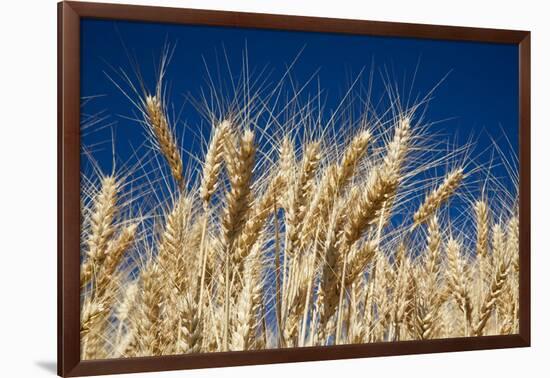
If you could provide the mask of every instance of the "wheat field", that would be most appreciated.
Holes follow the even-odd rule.
[[[255,98],[243,104],[236,101],[222,111],[209,111],[210,130],[203,137],[202,153],[190,155],[180,146],[180,131],[170,112],[161,74],[155,90],[132,97],[150,146],[153,164],[158,165],[147,185],[132,185],[131,169],[104,174],[99,167],[93,175],[83,176],[81,194],[81,358],[96,359],[415,340],[518,333],[519,230],[517,192],[498,185],[498,178],[459,146],[443,147],[422,117],[418,104],[409,107],[393,100],[379,118],[366,110],[354,123],[342,116],[325,123],[316,118],[306,104],[284,114],[284,123],[264,129],[255,113],[272,114],[268,105],[252,108],[251,102],[266,104]],[[331,123],[343,123],[337,136],[331,130]],[[166,194],[155,193],[162,181]],[[144,203],[159,202],[150,211]],[[485,187],[496,186],[499,196]],[[518,174],[510,168],[512,180]]]

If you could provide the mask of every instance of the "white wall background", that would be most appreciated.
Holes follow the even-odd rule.
[[[56,352],[56,0],[51,0],[4,1],[1,6],[0,35],[0,303],[0,377],[42,377],[54,375]],[[533,296],[532,319],[532,347],[527,349],[473,352],[262,366],[145,374],[138,376],[165,377],[263,377],[308,376],[312,377],[377,376],[435,377],[488,376],[508,377],[529,376],[547,376],[550,351],[550,254],[547,237],[550,232],[548,189],[550,185],[547,166],[550,162],[550,125],[548,113],[550,102],[550,27],[545,1],[465,0],[451,2],[422,0],[332,1],[280,0],[145,0],[130,0],[136,4],[162,5],[182,7],[317,16],[532,30],[532,202],[532,278]]]

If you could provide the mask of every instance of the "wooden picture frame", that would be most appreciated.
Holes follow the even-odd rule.
[[[337,359],[518,347],[530,346],[530,32],[519,31],[382,22],[202,10],[76,2],[60,2],[58,6],[58,375],[63,376],[75,376],[185,369]],[[167,23],[318,32],[445,40],[516,44],[519,48],[519,161],[520,272],[519,289],[520,296],[519,334],[502,336],[489,336],[364,344],[260,350],[251,351],[80,361],[80,309],[79,289],[80,213],[79,207],[80,185],[80,20],[85,18],[158,22]]]

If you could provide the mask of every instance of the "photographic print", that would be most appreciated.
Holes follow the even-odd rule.
[[[342,351],[338,358],[364,355],[352,346],[409,345],[454,340],[490,340],[473,349],[500,345],[497,337],[524,334],[527,309],[522,295],[525,282],[523,219],[523,157],[520,49],[519,43],[403,37],[389,33],[342,33],[304,28],[236,27],[229,22],[168,23],[113,17],[78,17],[79,85],[78,167],[79,175],[79,285],[73,308],[79,324],[76,361],[134,360],[138,357],[221,355],[225,352],[300,351]],[[112,371],[92,368],[83,372],[95,374]],[[234,364],[221,358],[214,366]],[[305,359],[320,359],[320,354],[303,355]],[[454,350],[451,344],[440,344],[444,350]],[[139,371],[126,365],[120,371]]]

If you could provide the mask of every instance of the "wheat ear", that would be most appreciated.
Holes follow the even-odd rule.
[[[298,245],[298,241],[302,226],[302,222],[305,212],[307,204],[313,190],[314,184],[314,177],[320,161],[320,142],[313,142],[306,145],[295,185],[293,187],[290,192],[290,204],[285,214],[287,226],[287,240],[288,246],[285,247],[285,253],[287,254],[290,260],[296,252]]]
[[[282,310],[283,316],[282,335],[285,346],[296,346],[297,338],[300,328],[300,320],[307,308],[310,293],[308,292],[309,286],[312,282],[314,272],[313,269],[313,264],[310,263],[311,259],[311,254],[292,260],[292,264],[289,269],[289,273],[285,295],[284,305]]]
[[[138,285],[136,281],[133,281],[124,283],[124,289],[120,303],[117,307],[115,312],[118,323],[117,331],[115,341],[115,356],[125,356],[128,350],[134,348],[135,336],[131,327],[129,327],[128,321],[135,310],[138,291]]]
[[[224,247],[231,247],[234,240],[240,232],[244,224],[250,205],[250,198],[251,180],[255,154],[254,135],[251,131],[247,130],[240,139],[240,143],[239,150],[236,145],[234,137],[229,136],[226,139],[224,156],[227,162],[229,180],[231,187],[226,199],[226,206],[224,209],[222,218],[223,238]]]
[[[506,246],[508,257],[511,261],[512,266],[516,274],[519,273],[519,218],[516,216],[512,216],[509,221],[507,227],[506,242]]]
[[[484,201],[480,200],[475,203],[474,207],[476,218],[476,252],[478,256],[485,257],[487,254],[488,245],[489,225],[489,215],[487,203]]]
[[[169,164],[173,177],[180,186],[183,185],[183,166],[181,156],[174,136],[165,113],[164,108],[159,95],[155,96],[147,95],[145,99],[145,105],[147,116],[148,124],[155,138],[157,145]]]
[[[288,271],[288,280],[285,289],[283,300],[283,338],[286,346],[294,346],[300,329],[300,319],[303,315],[305,323],[307,307],[310,297],[315,267],[314,263],[317,257],[313,254],[307,253],[302,253],[289,259],[290,265]],[[334,225],[330,229],[329,234],[333,236],[327,244],[325,255],[328,256],[323,272],[323,276],[328,278],[321,281],[320,291],[330,292],[332,294],[332,285],[330,288],[324,287],[335,282],[329,278],[329,269],[336,267],[338,255],[335,250],[336,236],[342,222],[336,219],[341,219],[339,207],[333,213]],[[321,311],[326,307],[324,302]],[[318,299],[324,296],[319,294]]]
[[[230,304],[230,295],[231,289],[230,274],[232,257],[234,249],[234,241],[239,234],[244,224],[246,215],[250,206],[250,182],[252,175],[255,154],[254,135],[250,130],[246,130],[240,140],[240,144],[238,152],[233,134],[229,134],[226,139],[224,156],[226,160],[231,188],[227,196],[222,218],[222,243],[225,254],[225,265],[224,269],[225,275],[225,319],[223,339],[223,349],[227,350],[229,341]]]
[[[98,329],[98,323],[100,323],[100,319],[104,318],[109,311],[103,302],[96,301],[92,301],[91,298],[87,298],[82,305],[80,316],[80,351],[82,359],[101,358],[104,354],[104,350],[100,344],[101,336],[101,329]]]
[[[400,243],[397,250],[397,254],[395,259],[393,276],[394,276],[393,300],[390,308],[391,320],[389,339],[397,342],[401,337],[401,327],[405,317],[407,308],[410,302],[410,298],[408,295],[408,288],[413,287],[411,284],[410,261],[407,255],[405,243]]]
[[[236,264],[242,262],[248,255],[256,243],[265,224],[274,207],[277,206],[277,199],[281,195],[283,180],[282,176],[277,174],[271,181],[267,189],[260,199],[255,205],[251,211],[251,215],[246,222],[240,235],[237,244],[236,253],[234,257],[234,261]]]
[[[106,352],[104,335],[117,287],[117,281],[114,275],[124,253],[133,241],[136,227],[132,225],[124,229],[116,239],[112,240],[115,229],[113,222],[117,208],[117,201],[118,183],[112,175],[102,178],[100,190],[94,199],[93,211],[90,221],[90,234],[88,240],[88,258],[81,267],[81,285],[83,289],[92,279],[92,285],[82,308],[81,336],[82,354],[83,358],[98,358],[105,357]]]
[[[177,339],[176,353],[197,353],[201,351],[203,337],[206,330],[202,328],[203,322],[203,318],[199,312],[195,296],[192,291],[188,291],[179,296],[179,306],[178,308],[181,313],[179,315],[179,335]]]
[[[427,195],[426,198],[422,204],[414,214],[414,226],[418,226],[423,223],[446,201],[451,197],[461,183],[464,176],[462,168],[458,168],[450,172],[445,178],[442,184],[440,185]]]
[[[279,148],[280,164],[280,175],[283,179],[285,188],[284,194],[281,199],[282,207],[288,211],[290,204],[290,195],[291,187],[294,182],[296,171],[295,173],[296,167],[294,145],[290,138],[286,135],[283,139]]]
[[[140,300],[137,306],[137,310],[138,316],[134,317],[134,330],[137,342],[136,351],[136,356],[155,356],[161,354],[161,347],[159,337],[159,331],[160,325],[159,320],[160,310],[159,295],[162,289],[162,281],[159,267],[154,262],[150,261],[143,269],[140,277],[139,290],[139,294]]]
[[[200,249],[199,256],[200,267],[199,282],[199,290],[197,294],[199,298],[198,310],[200,314],[203,311],[204,289],[206,282],[206,275],[208,258],[206,247],[206,238],[210,208],[209,210],[209,205],[212,197],[217,189],[219,176],[224,158],[225,146],[227,142],[227,138],[231,131],[231,123],[225,119],[215,129],[212,135],[204,161],[201,184],[199,191],[203,207],[205,213],[202,220]]]
[[[93,212],[90,218],[90,231],[87,242],[88,246],[87,256],[87,260],[82,264],[80,274],[80,286],[83,287],[88,283],[105,258],[109,240],[115,231],[113,223],[117,207],[116,208],[118,185],[116,179],[112,176],[106,176],[101,181],[101,189],[95,197],[93,203]]]
[[[327,226],[330,215],[338,194],[338,181],[339,167],[335,164],[331,164],[323,170],[323,175],[311,200],[307,206],[307,210],[303,218],[300,236],[300,248],[304,249],[313,242],[318,246],[317,253],[320,253],[320,246],[324,245],[325,232],[317,232]],[[313,240],[314,236],[319,239]]]
[[[376,170],[370,176],[366,184],[364,191],[357,195],[357,200],[350,201],[349,212],[349,218],[344,230],[345,241],[348,249],[360,238],[362,234],[379,213],[387,199],[393,196],[398,186],[399,180],[398,176],[383,170],[381,171]]]
[[[418,209],[414,215],[414,227],[418,226],[425,222],[440,206],[452,196],[460,184],[464,176],[462,167],[449,172],[442,184],[427,195],[425,200]]]
[[[431,338],[436,330],[436,323],[437,317],[442,300],[441,292],[440,294],[438,284],[440,269],[440,258],[441,234],[437,217],[432,216],[428,222],[427,235],[427,257],[423,268],[424,278],[422,281],[424,285],[423,289],[420,293],[417,303],[417,312],[416,316],[418,337],[422,339],[427,339]]]
[[[518,332],[517,321],[518,317],[517,315],[519,308],[519,284],[518,280],[519,276],[519,226],[518,217],[514,215],[508,221],[506,231],[506,252],[505,259],[510,262],[510,265],[506,282],[504,286],[502,294],[497,302],[497,308],[499,316],[499,320],[501,319],[500,334],[510,334]]]
[[[346,279],[345,283],[347,287],[358,281],[362,276],[365,272],[368,265],[369,265],[376,253],[376,243],[372,241],[368,241],[358,248],[353,249],[347,257],[348,260],[347,265],[349,267],[346,273]]]
[[[231,128],[230,121],[224,120],[214,130],[205,156],[200,189],[200,196],[203,202],[203,207],[207,206],[218,185],[218,177],[223,163],[225,139]]]
[[[500,297],[508,275],[508,270],[509,264],[507,260],[502,260],[499,265],[493,278],[490,289],[482,303],[479,314],[479,319],[473,330],[473,334],[476,336],[481,336],[494,307],[497,301]]]
[[[337,176],[337,190],[343,187],[353,176],[357,166],[366,153],[368,144],[371,138],[371,133],[367,129],[357,134],[346,149],[340,163]]]
[[[191,260],[189,255],[184,261],[184,243],[189,224],[190,224],[192,200],[186,196],[183,195],[177,199],[172,209],[166,216],[165,225],[158,244],[158,249],[157,262],[168,280],[168,286],[175,287],[179,290],[187,283],[188,278],[187,274],[190,270]]]
[[[478,260],[480,272],[480,279],[481,288],[483,288],[486,280],[490,275],[490,263],[488,259],[489,235],[489,211],[487,203],[483,199],[475,202],[474,208],[476,219],[476,255]]]
[[[452,294],[464,316],[464,334],[469,336],[472,322],[472,304],[469,292],[466,284],[467,280],[464,263],[460,254],[461,246],[455,239],[450,238],[447,244],[447,255],[449,267],[447,272],[448,278],[448,284]]]
[[[340,283],[345,276],[346,263],[348,258],[347,254],[348,244],[342,244],[346,241],[341,237],[347,214],[345,212],[349,204],[355,203],[360,195],[360,191],[357,187],[353,187],[350,192],[347,199],[341,199],[334,208],[329,221],[326,239],[325,240],[324,255],[318,299],[322,304],[319,313],[320,318],[319,323],[320,338],[326,338],[329,334],[328,323],[338,306],[340,298],[338,288],[342,288]]]
[[[124,228],[120,234],[108,247],[105,260],[94,281],[95,282],[94,291],[94,295],[99,297],[103,296],[107,286],[109,285],[114,278],[113,275],[122,260],[125,253],[134,241],[137,228],[135,223]]]
[[[315,224],[323,223],[327,221],[329,215],[336,196],[343,190],[346,185],[354,176],[358,165],[367,152],[367,147],[371,137],[370,131],[366,130],[357,134],[348,145],[344,153],[339,165],[330,165],[325,169],[320,183],[310,203],[307,207],[307,211],[304,217],[301,241],[302,246],[310,242],[316,228]],[[323,239],[318,242],[322,243]]]
[[[400,170],[407,151],[410,138],[410,123],[408,119],[401,119],[395,130],[394,138],[387,146],[387,150],[382,164],[370,174],[364,191],[360,192],[353,187],[348,202],[349,218],[342,229],[343,239],[338,240],[339,248],[330,248],[325,256],[327,262],[325,266],[323,282],[339,280],[330,277],[336,272],[341,281],[339,297],[334,291],[339,285],[330,282],[323,290],[325,303],[323,310],[321,324],[325,324],[335,310],[338,302],[338,309],[337,332],[341,331],[341,315],[343,295],[345,288],[345,278],[347,267],[347,256],[351,247],[362,235],[367,228],[380,212],[386,202],[394,197],[400,181]],[[334,261],[339,265],[337,269],[330,263]],[[340,253],[338,257],[332,256],[336,253]]]
[[[386,202],[391,200],[394,196],[400,181],[400,172],[408,150],[411,137],[410,122],[409,118],[401,118],[395,129],[393,138],[386,147],[386,154],[380,166],[373,170],[368,179],[365,190],[359,199],[358,203],[351,207],[351,211],[350,220],[345,230],[345,234],[347,245],[350,246],[359,238],[364,230],[380,213]]]
[[[254,333],[257,326],[256,314],[260,306],[261,289],[259,267],[260,263],[258,253],[259,252],[255,251],[246,257],[243,278],[243,286],[236,300],[234,322],[232,322],[232,328],[230,346],[230,350],[234,351],[239,350],[247,350],[252,348],[255,337]]]
[[[159,315],[159,343],[163,348],[162,353],[174,352],[176,336],[174,332],[180,321],[180,313],[176,310],[181,304],[177,298],[194,290],[192,275],[195,272],[191,253],[185,256],[186,235],[190,218],[191,208],[191,199],[184,195],[177,199],[173,208],[166,217],[166,223],[159,242],[159,248],[156,262],[160,269],[160,275],[164,282],[164,287],[159,293],[162,304]]]

